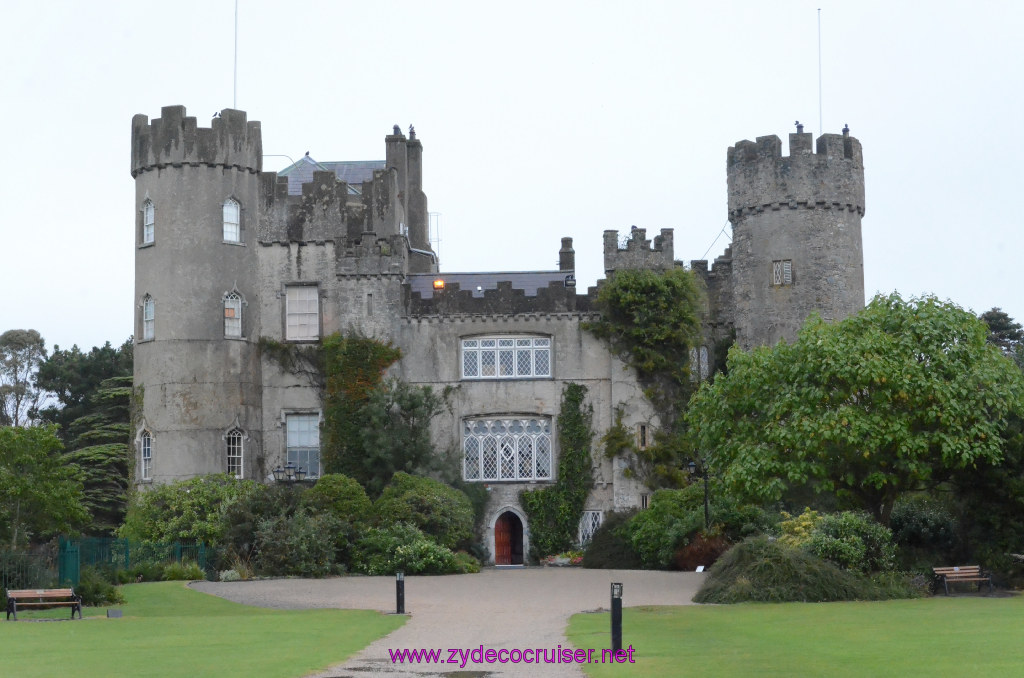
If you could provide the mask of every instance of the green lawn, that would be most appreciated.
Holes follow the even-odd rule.
[[[187,678],[209,676],[214,678],[299,677],[340,661],[403,624],[405,618],[367,611],[325,610],[282,611],[244,606],[187,589],[183,582],[129,584],[122,588],[127,599],[122,619],[106,619],[106,609],[85,608],[83,620],[53,622],[6,621],[0,629],[0,671],[1,675],[48,678],[66,674],[76,676]],[[67,608],[33,612],[29,617],[69,618]]]
[[[636,664],[588,665],[583,667],[591,678],[622,676],[794,678],[816,676],[832,678],[899,677],[1018,677],[1024,674],[1024,598],[940,597],[926,599],[861,603],[783,604],[626,608],[623,617],[623,645],[635,647]],[[567,637],[580,648],[606,648],[609,642],[610,616],[606,614],[578,614],[571,618]]]

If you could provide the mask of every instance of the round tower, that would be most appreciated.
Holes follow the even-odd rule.
[[[261,377],[257,340],[261,336],[256,236],[259,210],[259,174],[262,164],[260,123],[247,121],[245,112],[226,109],[214,117],[210,128],[199,128],[182,106],[162,107],[161,117],[150,121],[144,114],[133,117],[131,171],[136,187],[135,335],[134,378],[142,399],[136,432],[136,483],[165,482],[201,474],[226,472],[243,477],[260,477],[265,473],[258,461],[261,457]]]
[[[844,130],[843,134],[826,134],[819,137],[813,151],[811,133],[789,134],[790,156],[781,156],[781,140],[775,135],[740,142],[728,149],[728,215],[733,228],[732,261],[733,309],[737,343],[744,348],[773,344],[783,339],[792,343],[810,312],[817,311],[827,320],[837,320],[859,311],[864,305],[863,256],[860,219],[864,213],[864,176],[861,144]]]

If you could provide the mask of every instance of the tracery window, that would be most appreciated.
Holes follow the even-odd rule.
[[[552,442],[550,417],[523,417],[503,419],[490,418],[466,419],[463,423],[464,477],[467,481],[531,480],[550,480],[552,476]]]
[[[140,471],[142,480],[151,480],[152,474],[153,441],[152,436],[148,430],[144,430],[140,438],[141,458],[141,464]]]
[[[237,428],[230,431],[226,437],[227,473],[239,479],[243,477],[243,432]]]
[[[153,202],[148,199],[143,203],[143,221],[142,244],[150,244],[154,242],[155,234],[155,211]]]
[[[240,206],[238,202],[229,198],[223,203],[223,241],[228,242],[237,243],[241,241],[240,234]]]
[[[462,353],[461,359],[463,379],[517,379],[547,377],[551,377],[551,339],[546,337],[500,336],[486,336],[463,339],[461,343]]]
[[[225,337],[236,338],[242,338],[242,299],[239,293],[235,292],[230,292],[224,299],[224,331]]]

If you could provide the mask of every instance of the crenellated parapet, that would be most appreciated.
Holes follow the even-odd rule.
[[[824,134],[817,139],[816,151],[812,151],[810,133],[789,134],[790,156],[782,156],[781,140],[776,135],[757,137],[755,143],[744,139],[728,149],[727,162],[729,219],[735,223],[746,214],[768,210],[791,209],[817,209],[849,211],[864,215],[864,170],[861,143],[846,132],[842,134]]]
[[[673,229],[661,229],[660,234],[651,241],[646,237],[646,229],[634,227],[621,247],[617,230],[604,230],[604,266],[606,274],[611,274],[614,270],[647,268],[658,270],[668,269],[674,266]]]
[[[195,117],[187,117],[185,106],[170,106],[161,108],[161,117],[150,121],[147,115],[137,114],[132,119],[131,171],[133,178],[143,172],[167,167],[196,166],[215,166],[256,173],[262,170],[262,144],[260,123],[256,121],[249,122],[244,111],[225,109],[213,119],[209,128],[200,128]]]
[[[536,294],[527,294],[527,290],[513,288],[512,281],[498,281],[496,289],[487,289],[475,295],[473,289],[461,289],[460,283],[450,283],[443,289],[434,291],[431,297],[424,298],[419,292],[414,292],[408,283],[402,286],[405,316],[453,316],[457,315],[506,316],[519,316],[525,314],[534,314],[576,312],[588,313],[596,310],[596,288],[590,288],[587,295],[577,295],[573,287],[566,287],[563,282],[553,281],[546,287],[537,288]]]

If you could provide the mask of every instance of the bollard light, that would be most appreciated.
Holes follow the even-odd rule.
[[[611,648],[614,653],[621,651],[622,647],[622,602],[623,584],[614,582],[611,585]]]
[[[396,579],[396,614],[405,614],[405,603],[404,580],[404,572],[398,570],[395,575]]]

